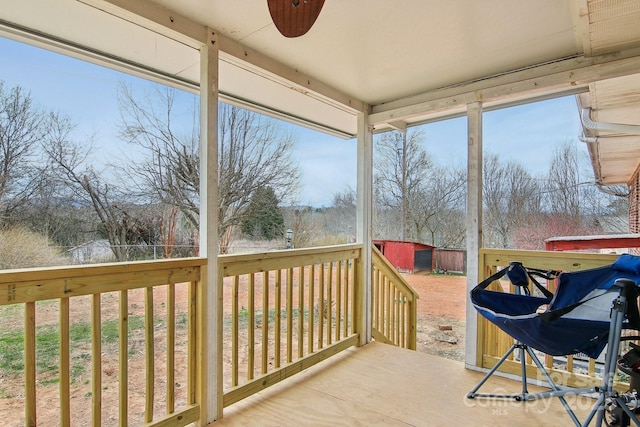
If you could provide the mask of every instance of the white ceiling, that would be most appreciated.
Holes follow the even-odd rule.
[[[447,1],[425,0],[326,0],[317,22],[305,36],[292,39],[281,36],[271,21],[266,0],[25,0],[0,0],[0,34],[52,47],[51,36],[65,45],[58,50],[86,58],[88,47],[94,61],[132,69],[157,78],[172,78],[174,84],[197,90],[199,78],[198,42],[210,27],[220,35],[220,89],[226,98],[347,137],[357,133],[357,111],[368,108],[371,123],[378,129],[397,128],[464,113],[468,102],[482,101],[485,109],[563,94],[584,92],[579,101],[592,109],[593,120],[638,121],[640,88],[635,77],[623,77],[640,72],[640,0],[469,0]],[[635,169],[629,159],[640,159],[638,135],[625,135],[625,166],[614,175],[602,169],[607,162],[612,162],[609,150],[616,145],[595,143],[591,150],[596,177],[604,184],[627,180]]]
[[[181,2],[180,9],[188,18],[205,23],[227,36],[321,81],[357,99],[373,105],[509,70],[579,53],[581,49],[576,46],[575,26],[570,11],[570,2],[553,0],[523,1],[486,0],[481,2],[457,1],[405,0],[401,2],[385,0],[327,0],[316,23],[305,36],[293,39],[284,39],[271,22],[266,0],[243,0],[234,2],[235,7],[229,7],[227,1],[189,0]],[[158,0],[160,4],[170,7],[176,1]]]

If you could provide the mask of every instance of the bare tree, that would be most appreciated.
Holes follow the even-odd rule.
[[[199,226],[199,126],[195,100],[178,102],[179,92],[169,88],[154,87],[146,91],[143,97],[138,97],[129,86],[121,85],[118,94],[121,116],[121,136],[127,141],[142,147],[147,159],[138,166],[137,174],[164,203],[177,206],[194,229]],[[280,200],[296,191],[300,173],[290,157],[294,141],[292,135],[284,132],[274,120],[237,107],[221,104],[219,126],[219,190],[218,199],[220,252],[226,253],[230,245],[234,228],[242,223],[243,216],[256,188],[272,187]]]
[[[580,186],[582,185],[580,173],[579,160],[576,148],[566,141],[557,148],[554,153],[549,170],[547,185],[547,193],[550,197],[550,210],[555,213],[570,219],[578,226],[580,223]]]
[[[531,213],[540,213],[539,199],[538,195],[541,191],[539,183],[526,170],[523,166],[512,161],[502,163],[497,155],[491,154],[485,156],[483,171],[484,222],[486,235],[485,242],[489,245],[505,248],[511,247],[512,234],[515,229],[525,224]]]
[[[129,85],[121,84],[118,89],[118,99],[121,119],[120,124],[120,134],[123,139],[142,148],[143,152],[139,154],[143,161],[136,162],[131,173],[140,183],[140,187],[149,189],[152,197],[158,197],[162,203],[178,207],[192,228],[197,230],[199,222],[199,141],[197,112],[194,105],[195,97],[179,103],[177,98],[180,93],[170,88],[156,85],[150,86],[140,97]]]
[[[343,192],[338,192],[333,194],[333,199],[332,206],[335,208],[347,210],[355,211],[357,207],[357,194],[355,190],[348,186]]]
[[[602,229],[597,223],[585,223],[577,226],[569,217],[552,213],[543,212],[531,217],[527,222],[514,231],[513,236],[514,245],[519,249],[536,250],[545,250],[545,240],[553,236],[587,235],[602,234]]]
[[[411,210],[408,214],[417,236],[423,242],[440,247],[456,248],[461,246],[464,240],[465,232],[464,222],[460,220],[464,211],[464,206],[466,191],[466,173],[463,169],[436,167],[432,167],[420,188],[414,195],[415,199],[410,202]]]
[[[565,141],[555,149],[554,156],[549,168],[545,193],[550,218],[546,219],[552,226],[545,226],[544,230],[550,230],[559,229],[555,235],[585,235],[607,233],[628,233],[628,200],[629,190],[627,186],[598,187],[593,180],[589,161],[586,155],[580,156],[576,146],[570,141]]]
[[[15,209],[25,204],[38,188],[42,176],[39,170],[35,165],[37,147],[44,135],[46,114],[38,110],[33,104],[29,93],[25,93],[21,87],[17,86],[9,90],[5,90],[4,83],[0,81],[0,224],[4,225],[12,219]]]
[[[160,218],[159,228],[162,246],[165,258],[171,258],[172,256],[176,238],[176,233],[178,209],[176,206],[169,206],[164,209]]]
[[[64,178],[70,190],[75,194],[76,202],[86,203],[92,206],[99,219],[103,231],[110,244],[111,249],[117,261],[124,261],[130,259],[130,246],[140,242],[140,230],[135,216],[131,214],[130,205],[125,199],[124,193],[115,185],[109,183],[102,178],[106,175],[95,171],[91,165],[87,163],[88,155],[91,151],[91,144],[82,145],[72,140],[72,133],[75,127],[68,118],[53,114],[50,117],[47,135],[42,146],[49,158],[53,169]]]
[[[293,239],[292,244],[293,248],[302,248],[320,244],[321,245],[327,244],[322,242],[322,231],[318,219],[318,213],[312,208],[308,206],[299,208],[290,208],[283,211],[286,226],[293,231]]]
[[[357,202],[356,201],[357,195],[354,189],[347,187],[341,192],[334,193],[331,207],[323,209],[323,220],[324,228],[329,232],[335,235],[348,236],[348,242],[355,238],[356,228]]]
[[[253,112],[229,105],[220,104],[219,161],[219,219],[220,251],[225,254],[230,244],[231,230],[241,224],[252,195],[259,188],[272,187],[276,193],[278,200],[285,202],[298,190],[300,173],[291,156],[294,141],[293,134],[285,133],[275,121]]]
[[[485,242],[496,247],[515,247],[521,249],[544,249],[544,239],[555,236],[602,234],[602,224],[609,224],[620,216],[616,209],[616,196],[601,192],[587,177],[588,173],[581,170],[581,163],[576,148],[566,141],[556,149],[554,156],[549,166],[549,174],[544,178],[534,178],[520,164],[513,162],[502,163],[496,155],[485,156],[483,184],[485,209]],[[627,190],[622,189],[610,189],[612,193],[626,196]],[[624,202],[621,207],[624,213]]]
[[[384,133],[377,142],[376,147],[377,162],[375,166],[375,179],[376,191],[379,197],[379,201],[384,208],[389,208],[400,211],[400,238],[404,241],[408,236],[407,223],[408,213],[414,209],[410,204],[414,201],[419,200],[419,195],[422,183],[427,179],[429,171],[432,166],[432,162],[428,154],[421,146],[423,134],[420,130],[411,130],[406,132],[395,131]]]
[[[55,246],[72,247],[96,238],[97,234],[95,216],[91,207],[83,205],[77,203],[77,198],[75,194],[67,191],[67,184],[46,168],[37,168],[41,174],[38,191],[34,192],[29,202],[15,211],[16,221],[25,226],[29,229],[49,238]]]

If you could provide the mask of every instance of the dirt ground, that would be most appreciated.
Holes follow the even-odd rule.
[[[418,351],[458,360],[464,360],[464,332],[466,293],[466,277],[453,275],[407,274],[403,277],[419,293],[417,331]],[[144,408],[144,366],[143,362],[144,336],[135,332],[130,338],[129,382],[132,393],[129,397],[131,407]],[[10,379],[0,374],[0,419],[4,420],[0,424],[8,426],[24,425],[23,402],[23,391],[11,384],[18,378]],[[83,372],[75,376],[71,405],[73,414],[88,414],[90,410],[91,395],[90,390],[90,360],[77,361],[72,352],[73,362],[88,366]],[[53,381],[47,385],[38,388],[37,403],[38,420],[47,419],[58,425],[57,400],[59,391],[57,382]],[[38,307],[37,322],[39,326],[48,324],[55,325],[58,321],[58,305],[45,303]],[[117,388],[117,362],[106,359],[103,363],[103,390]],[[117,295],[105,294],[102,299],[102,321],[118,318]],[[6,310],[0,313],[3,331],[20,329],[23,321],[22,312],[12,314]],[[117,419],[117,405],[105,395],[103,399],[103,425],[113,425]],[[90,318],[90,299],[81,298],[75,307],[71,307],[71,321]],[[129,316],[143,316],[144,296],[142,291],[131,293],[129,299]],[[177,406],[184,399],[186,374],[183,369],[177,375]],[[154,316],[161,316],[165,313],[164,292],[154,292],[155,307]],[[186,286],[178,285],[177,289],[178,313],[186,311]],[[176,360],[186,356],[186,344],[178,339],[177,344],[183,347],[176,350]],[[117,353],[117,344],[108,344],[103,347],[103,353]],[[142,413],[131,414],[130,422],[136,424],[141,421]],[[159,374],[156,386],[159,390],[164,389],[163,374]],[[77,349],[78,357],[86,357],[89,348]],[[161,347],[165,337],[156,334],[156,343]],[[164,361],[158,360],[156,368],[164,369]],[[155,409],[160,413],[165,410],[161,404]],[[49,378],[47,373],[39,382]]]
[[[457,275],[438,275],[426,274],[408,274],[402,275],[419,295],[417,310],[418,314],[417,335],[417,351],[440,356],[460,361],[464,360],[464,354],[466,303],[466,277]]]

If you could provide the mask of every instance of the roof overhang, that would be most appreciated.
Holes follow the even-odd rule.
[[[581,112],[583,125],[583,141],[587,144],[592,163],[596,181],[602,185],[613,185],[628,184],[637,171],[640,157],[640,74],[597,81],[589,85],[589,91],[578,97],[578,104]]]

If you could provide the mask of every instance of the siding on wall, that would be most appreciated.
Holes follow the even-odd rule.
[[[446,270],[452,272],[461,272],[466,275],[466,251],[460,250],[449,250],[437,249],[435,255],[435,265],[437,269],[441,269]]]

